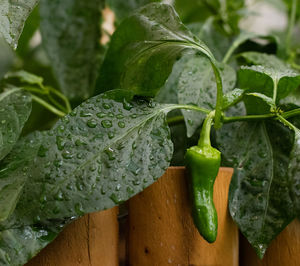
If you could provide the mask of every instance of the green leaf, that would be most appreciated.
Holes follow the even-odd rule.
[[[239,46],[245,42],[251,39],[258,39],[269,40],[276,43],[277,42],[277,38],[274,36],[270,35],[266,35],[266,36],[251,32],[243,31],[234,39],[234,40],[231,45],[226,54],[224,57],[223,61],[224,63],[228,62],[228,61],[230,57]]]
[[[40,87],[43,87],[43,78],[30,73],[23,70],[19,70],[21,71],[10,72],[6,74],[5,78],[16,78],[20,80],[20,82],[26,83],[32,85],[36,85]]]
[[[199,106],[211,110],[215,108],[217,89],[214,80],[214,73],[209,61],[205,56],[193,56],[186,56],[184,60],[181,60],[182,70],[179,74],[177,87],[179,104],[186,104]],[[187,133],[188,137],[192,136],[202,123],[205,117],[205,114],[201,114],[197,112],[192,112],[188,110],[183,110],[182,112],[184,116],[187,128]],[[227,92],[234,88],[236,81],[236,73],[230,66],[223,64],[219,64],[219,68],[221,72],[224,93]]]
[[[220,1],[216,0],[204,1],[192,1],[178,0],[174,0],[174,5],[184,23],[188,23],[201,22],[205,21],[207,18],[212,17],[214,18],[216,24],[228,34],[232,34],[234,32],[238,32],[238,23],[241,17],[242,11],[244,7],[244,0],[232,0]]]
[[[14,228],[6,230],[0,231],[0,264],[9,266],[16,265],[23,265],[34,256],[43,248],[48,244],[54,240],[57,235],[61,232],[64,226],[70,222],[70,219],[67,219],[63,221],[52,221],[42,225],[37,224],[32,226],[26,226],[18,228]]]
[[[234,89],[226,93],[223,98],[223,110],[225,110],[234,105],[240,101],[241,101],[244,95],[244,90],[237,88]]]
[[[160,2],[160,0],[126,0],[128,1],[120,0],[108,0],[106,1],[108,5],[114,12],[115,13],[118,20],[119,21],[123,20],[123,19],[131,14],[134,10],[143,6],[149,3],[156,2]]]
[[[15,144],[18,139],[25,124],[31,112],[31,98],[29,94],[22,92],[19,88],[14,88],[6,91],[0,94],[0,160],[2,160],[11,150]]]
[[[39,13],[39,8],[37,5],[34,10],[31,13],[25,23],[24,28],[18,42],[17,52],[19,56],[24,57],[25,57],[30,50],[30,41],[39,27],[40,18]],[[33,54],[29,55],[32,56],[32,55]]]
[[[0,68],[0,80],[1,80],[7,71],[8,71],[12,64],[13,63],[14,55],[12,51],[8,45],[5,40],[3,40],[0,36],[0,63],[1,61]]]
[[[276,105],[272,98],[269,97],[261,93],[247,93],[247,95],[249,95],[257,97],[261,99],[271,107],[271,109],[273,109],[277,106]]]
[[[295,212],[294,203],[291,197],[291,186],[293,185],[287,173],[289,168],[291,151],[293,146],[293,134],[288,128],[278,122],[270,121],[271,122],[241,123],[237,123],[225,125],[221,130],[217,132],[217,140],[219,148],[228,164],[234,167],[234,173],[230,187],[229,196],[229,206],[231,215],[241,231],[255,249],[259,257],[262,258],[269,244],[295,217]]]
[[[263,94],[273,99],[277,104],[279,100],[284,98],[300,85],[300,74],[275,56],[253,52],[248,52],[240,55],[250,64],[254,64],[251,66],[243,66],[238,73],[238,79],[241,88],[246,90],[251,93],[256,92]],[[245,102],[248,113],[257,114],[265,113],[269,112],[269,107],[261,100],[250,96],[245,98]]]
[[[110,46],[100,72],[100,76],[97,83],[96,90],[96,94],[110,89],[120,88],[130,90],[139,95],[154,97],[163,85],[170,74],[174,63],[185,50],[193,48],[205,54],[215,64],[215,59],[205,44],[196,38],[181,22],[175,11],[171,6],[157,3],[152,3],[138,10],[131,16],[123,21],[112,37]]]
[[[288,174],[289,177],[292,181],[293,186],[292,187],[292,198],[296,208],[298,218],[299,216],[300,218],[300,129],[295,132],[294,144],[290,157],[289,169]]]
[[[41,23],[41,31],[43,39],[43,44],[47,52],[53,68],[53,70],[63,93],[69,98],[73,100],[79,100],[88,98],[93,93],[95,80],[97,77],[97,73],[101,58],[100,40],[101,34],[99,25],[101,18],[101,10],[104,4],[103,0],[88,1],[74,0],[61,0],[55,1],[49,0],[45,0],[40,3]]]
[[[14,1],[8,0],[2,0],[0,3],[0,34],[13,48],[17,48],[18,40],[22,32],[25,22],[27,18],[38,2],[38,0],[18,0]]]
[[[212,15],[212,12],[206,1],[192,1],[178,0],[174,0],[174,6],[180,17],[183,22],[186,23],[204,22],[206,19]]]
[[[31,161],[24,167],[20,166],[28,178],[15,210],[8,219],[0,224],[0,228],[7,229],[33,224],[37,221],[43,222],[49,219],[61,219],[65,217],[79,216],[85,213],[103,210],[117,205],[138,193],[158,179],[168,167],[172,157],[173,147],[170,137],[169,129],[166,123],[166,112],[174,107],[167,105],[161,105],[133,99],[132,92],[116,90],[100,95],[86,101],[57,123],[53,129],[38,137],[42,137],[41,144],[30,155]]]
[[[24,138],[17,142],[16,148],[10,153],[9,153],[1,163],[1,167],[0,190],[0,222],[5,221],[14,210],[21,194],[25,183],[27,179],[26,175],[24,175],[24,171],[26,172],[27,165],[32,161],[31,155],[37,152],[39,147],[42,142],[42,138],[39,133],[35,133]]]

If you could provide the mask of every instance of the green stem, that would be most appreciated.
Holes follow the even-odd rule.
[[[288,111],[280,115],[283,116],[281,117],[288,118],[293,117],[299,115],[300,115],[300,108],[296,109],[293,110],[289,111]]]
[[[279,121],[281,121],[284,125],[288,127],[292,130],[297,131],[298,129],[291,123],[283,117],[281,115],[277,115]]]
[[[223,117],[223,123],[229,123],[241,121],[251,121],[262,120],[276,117],[276,114],[267,114],[263,115],[253,115],[241,116],[227,117]]]
[[[33,100],[41,105],[53,113],[61,117],[65,116],[66,114],[57,109],[53,106],[47,103],[47,102],[40,98],[35,95],[31,94],[33,95],[31,95],[32,99]]]
[[[219,69],[216,66],[214,62],[211,62],[211,64],[213,68],[215,76],[217,88],[217,98],[216,103],[214,120],[215,124],[215,128],[217,129],[221,128],[222,109],[223,101],[223,91],[222,80]]]
[[[211,145],[210,137],[211,127],[214,120],[215,112],[216,111],[211,111],[207,116],[203,124],[201,132],[199,141],[198,142],[198,146],[202,148],[206,147],[210,147]]]
[[[167,121],[168,125],[171,126],[180,124],[184,121],[184,117],[182,116],[176,116],[174,117],[168,118]]]
[[[67,112],[66,107],[63,106],[53,98],[51,94],[48,94],[47,96],[51,103],[55,105],[56,107],[65,112]]]
[[[212,111],[201,107],[200,107],[192,105],[186,105],[176,104],[172,104],[174,105],[169,105],[171,106],[167,109],[171,110],[169,111],[179,109],[192,110],[208,114]]]
[[[293,68],[297,70],[300,70],[300,65],[297,64],[293,62],[290,63]]]
[[[72,109],[70,103],[68,99],[65,95],[51,87],[48,87],[48,88],[50,91],[51,92],[56,95],[64,101],[68,113],[72,111]]]
[[[23,86],[25,87],[21,87],[22,89],[27,91],[29,92],[33,92],[38,94],[45,95],[48,93],[43,90],[38,89],[33,87],[27,86]]]
[[[257,115],[238,116],[230,117],[223,117],[223,123],[229,123],[241,121],[248,121],[263,120],[277,117],[278,115],[274,113],[269,113],[271,114]],[[280,116],[287,119],[288,118],[300,115],[300,108],[285,112],[280,115]]]
[[[273,100],[274,104],[276,104],[277,92],[278,83],[277,79],[273,79]]]
[[[286,51],[289,55],[291,48],[291,40],[292,34],[296,19],[297,3],[298,0],[292,0],[292,4],[291,13],[289,19],[289,23],[287,32],[286,41]]]

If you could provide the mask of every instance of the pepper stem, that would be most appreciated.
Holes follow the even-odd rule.
[[[212,124],[215,116],[215,111],[212,111],[207,115],[202,127],[202,128],[199,141],[198,142],[198,146],[202,148],[207,147],[211,147],[210,135],[211,129]]]

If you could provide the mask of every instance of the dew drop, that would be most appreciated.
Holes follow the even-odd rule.
[[[106,115],[106,113],[100,112],[95,115],[99,118],[104,118]]]
[[[129,111],[130,110],[133,108],[132,104],[130,104],[130,103],[125,100],[127,99],[124,99],[123,102],[123,107],[124,109]]]
[[[121,128],[125,128],[125,123],[121,121],[119,123],[118,121],[118,126]]]
[[[75,211],[79,216],[80,214],[80,216],[84,214],[84,211],[81,203],[76,203],[75,206]]]
[[[63,138],[59,136],[57,136],[56,139],[56,143],[57,147],[60,151],[64,149],[65,144],[66,144]]]
[[[62,157],[65,159],[72,159],[73,158],[73,154],[69,151],[67,150],[63,152],[62,153]]]
[[[97,121],[95,119],[91,119],[87,121],[87,126],[90,128],[95,128],[97,125]]]
[[[101,124],[103,128],[111,128],[112,126],[112,122],[109,120],[105,120],[101,121]]]
[[[110,109],[111,107],[111,105],[107,103],[103,103],[103,105],[102,105],[104,109]]]

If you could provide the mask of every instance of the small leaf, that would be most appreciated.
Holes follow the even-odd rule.
[[[0,33],[4,38],[13,48],[17,47],[18,40],[22,32],[25,22],[27,18],[38,2],[38,0],[19,0],[15,1],[7,0],[2,0],[0,3]]]
[[[74,0],[60,0],[56,1],[48,0],[43,0],[40,5],[41,19],[41,31],[43,39],[43,44],[47,52],[53,68],[53,70],[63,93],[69,98],[73,100],[79,100],[88,98],[93,92],[95,80],[97,76],[97,72],[101,57],[101,51],[99,41],[101,36],[99,24],[101,19],[101,10],[104,4],[103,0],[88,1]]]
[[[43,78],[30,73],[23,70],[19,70],[21,71],[10,72],[6,74],[5,78],[7,79],[12,78],[16,78],[20,80],[21,82],[33,85],[36,85],[42,87],[43,85]]]
[[[276,43],[277,41],[276,37],[271,35],[266,35],[266,36],[251,32],[243,31],[241,31],[239,35],[235,38],[227,52],[225,56],[224,57],[223,62],[227,62],[232,54],[240,45],[249,40],[254,39],[258,39],[269,40]]]
[[[263,94],[274,99],[276,98],[275,103],[277,104],[279,100],[284,98],[297,88],[300,84],[300,74],[275,56],[253,52],[248,52],[240,55],[250,64],[254,64],[253,66],[242,66],[238,73],[238,78],[240,87],[250,93],[255,92]],[[269,106],[262,101],[262,100],[252,96],[249,96],[244,99],[248,114],[261,114],[269,112]]]
[[[153,3],[145,6],[137,11],[131,16],[123,21],[112,37],[110,47],[107,53],[100,72],[100,76],[97,82],[96,93],[100,93],[109,89],[121,88],[130,90],[139,95],[154,97],[163,85],[170,74],[174,63],[182,54],[185,51],[192,48],[197,50],[204,54],[215,64],[215,59],[206,45],[195,37],[181,22],[174,9],[168,5],[157,3]]]
[[[272,98],[269,97],[261,93],[247,93],[247,95],[249,95],[257,97],[261,99],[266,103],[272,108],[274,109],[276,106]]]
[[[25,123],[29,117],[31,110],[31,98],[29,94],[22,92],[19,88],[14,88],[6,91],[0,94],[0,160],[2,160],[11,150],[15,144],[19,137],[21,133]]]
[[[251,89],[251,92],[258,92],[268,95],[271,91],[273,94],[273,84],[277,82],[277,100],[286,97],[289,93],[297,88],[300,84],[300,73],[291,68],[290,66],[273,55],[269,55],[261,53],[253,52],[247,52],[240,55],[241,57],[245,59],[248,64],[252,64],[252,66],[246,66],[242,67],[238,74],[243,89]],[[262,87],[263,84],[266,87]]]
[[[226,93],[223,98],[223,110],[225,110],[232,106],[233,105],[237,103],[242,99],[245,91],[238,88],[233,89],[233,90]]]

